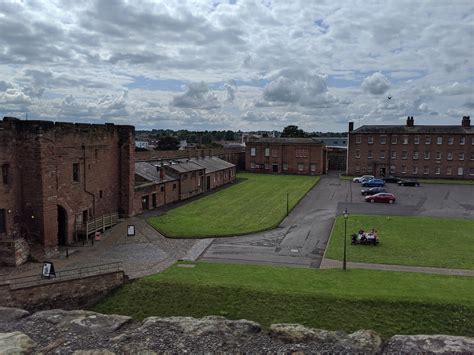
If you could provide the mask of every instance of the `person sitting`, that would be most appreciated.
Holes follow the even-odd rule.
[[[366,244],[367,238],[366,233],[365,235],[364,233],[361,237],[360,242],[364,244],[365,242]]]
[[[356,235],[355,233],[351,235],[351,244],[357,244],[357,233]]]

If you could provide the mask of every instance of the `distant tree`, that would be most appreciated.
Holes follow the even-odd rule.
[[[227,130],[225,134],[224,139],[227,141],[233,141],[234,139],[234,132],[230,130]]]
[[[157,146],[154,150],[177,150],[179,147],[179,142],[177,138],[173,136],[161,136]]]
[[[298,129],[298,126],[294,125],[290,125],[286,127],[283,130],[281,137],[307,137],[307,133],[302,130],[303,129]]]

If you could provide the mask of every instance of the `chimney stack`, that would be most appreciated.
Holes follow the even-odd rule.
[[[349,126],[348,131],[351,132],[354,130],[354,122],[349,122]]]
[[[406,126],[409,127],[414,127],[414,120],[413,116],[409,117],[411,116],[408,116]]]
[[[462,127],[469,128],[471,127],[470,116],[463,116],[462,121]]]

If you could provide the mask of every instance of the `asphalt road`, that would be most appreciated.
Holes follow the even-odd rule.
[[[312,189],[283,221],[278,228],[270,231],[239,237],[216,239],[202,256],[200,260],[213,261],[227,261],[286,265],[306,267],[319,267],[336,213],[339,202],[350,200],[350,186],[347,182],[339,180],[336,176],[324,175],[316,186]]]
[[[474,185],[423,185],[419,187],[401,187],[395,184],[387,184],[388,190],[397,196],[397,202],[393,205],[377,203],[373,204],[365,202],[361,192],[360,184],[341,180],[335,175],[330,174],[321,177],[320,181],[303,199],[283,221],[277,229],[265,232],[236,237],[216,239],[202,255],[201,260],[212,261],[252,263],[319,268],[335,216],[347,208],[349,213],[356,214],[395,215],[474,218]]]

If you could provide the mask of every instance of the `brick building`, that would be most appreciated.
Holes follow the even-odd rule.
[[[349,123],[349,141],[347,175],[372,174],[376,176],[385,176],[392,175],[400,177],[441,178],[474,179],[474,133],[469,116],[464,116],[460,125],[448,126],[415,125],[413,117],[408,117],[405,125],[390,126],[386,125],[365,125],[353,130],[353,122]]]
[[[127,216],[133,214],[133,188],[134,164],[128,163],[134,160],[134,128],[129,126],[78,124],[43,121],[23,121],[13,118],[5,118],[0,123],[0,164],[2,172],[2,180],[0,184],[0,261],[10,264],[17,264],[23,262],[24,254],[28,255],[24,241],[27,240],[30,246],[42,249],[47,255],[55,252],[58,246],[72,242],[83,230],[87,220],[115,213]],[[23,249],[19,250],[19,244]]]
[[[324,144],[312,138],[262,138],[250,140],[246,145],[246,170],[251,172],[268,173],[300,174],[309,175],[320,175],[326,173],[326,152]]]
[[[236,166],[217,157],[206,157],[200,158],[168,160],[140,162],[135,162],[135,188],[134,211],[138,213],[178,201],[187,199],[226,184],[234,181],[236,177]]]

